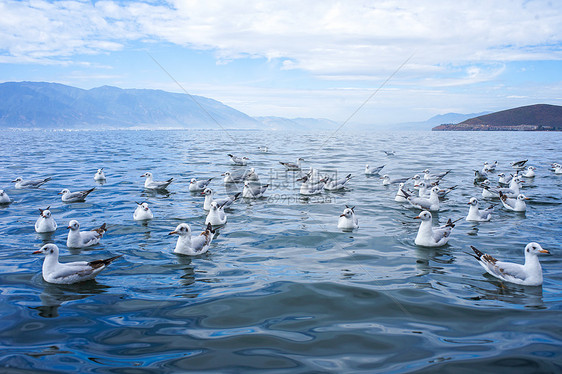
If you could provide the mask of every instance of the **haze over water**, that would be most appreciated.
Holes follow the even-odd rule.
[[[562,134],[531,132],[383,132],[343,133],[329,139],[330,133],[300,133],[244,131],[0,131],[0,185],[15,202],[0,208],[0,273],[1,367],[39,372],[132,372],[195,371],[240,372],[274,370],[281,372],[434,372],[438,370],[526,373],[560,371],[562,334],[559,328],[562,293],[560,230],[562,226],[562,177],[547,169],[552,162],[562,162]],[[397,186],[383,187],[379,178],[363,175],[365,164],[386,165],[383,172],[393,178],[412,176],[427,168],[436,173],[453,169],[440,185],[459,187],[448,195],[434,221],[441,223],[467,215],[470,196],[480,197],[481,189],[473,185],[474,169],[481,169],[484,162],[498,161],[498,172],[514,172],[508,163],[525,158],[538,169],[535,180],[527,179],[523,191],[530,199],[525,216],[504,210],[498,202],[491,222],[475,224],[460,220],[447,247],[423,248],[413,244],[419,222],[413,219],[420,211],[394,201]],[[235,202],[208,253],[194,258],[173,254],[176,238],[167,234],[184,221],[197,233],[204,227],[203,195],[188,192],[189,179],[216,177],[210,185],[221,196],[227,194],[220,173],[235,169],[226,154],[246,155],[264,183],[271,183],[264,199]],[[501,282],[487,275],[470,253],[470,244],[500,259],[522,263],[524,246],[534,240],[554,254],[540,257],[544,278],[543,287],[524,287]],[[48,241],[59,245],[62,262],[103,258],[124,254],[92,282],[64,286],[45,283],[41,276],[42,257],[30,254]],[[345,191],[304,198],[298,194],[297,173],[286,172],[278,161],[295,161],[299,157],[322,172],[354,175]],[[66,247],[67,223],[76,218],[85,230],[107,223],[108,230],[100,245],[84,250],[70,250]],[[52,235],[37,235],[33,227],[40,210],[49,207],[60,228]],[[337,220],[346,205],[355,206],[360,228],[349,234],[336,229]],[[156,180],[175,179],[166,194],[144,191],[142,173],[152,171]],[[64,204],[57,193],[62,189],[83,190],[96,187],[85,203]],[[19,175],[28,180],[50,176],[54,179],[37,190],[15,190],[11,181]],[[148,201],[156,218],[144,224],[132,220],[137,201]],[[100,186],[92,179],[95,171],[104,166],[108,182]],[[396,156],[388,157],[381,150],[395,150]],[[269,153],[258,152],[257,146],[268,146]]]

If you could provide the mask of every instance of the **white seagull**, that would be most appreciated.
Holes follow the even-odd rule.
[[[351,178],[351,174],[348,174],[346,177],[335,180],[334,180],[329,177],[328,178],[324,186],[324,189],[330,191],[335,191],[339,190],[344,189],[345,185]]]
[[[211,202],[209,211],[205,220],[205,225],[210,224],[213,226],[220,226],[226,224],[227,220],[226,214],[224,211],[223,206],[219,206],[216,201]]]
[[[495,170],[497,166],[498,162],[496,161],[492,164],[491,164],[486,161],[485,163],[484,161],[484,166],[482,170],[486,172],[491,172],[495,171]]]
[[[245,175],[244,180],[250,181],[253,182],[259,182],[259,177],[254,168],[250,168],[248,172]]]
[[[67,228],[70,230],[68,234],[67,241],[67,247],[72,248],[82,248],[91,246],[95,245],[99,243],[103,235],[106,231],[106,223],[102,224],[99,228],[88,231],[79,231],[80,225],[76,220],[71,220]]]
[[[33,254],[45,254],[45,259],[42,266],[42,275],[44,280],[49,283],[60,284],[71,284],[91,280],[93,279],[112,262],[123,255],[116,256],[106,259],[88,262],[82,261],[63,263],[59,263],[59,248],[54,244],[49,243],[45,245],[39,250],[33,252]]]
[[[379,178],[383,180],[382,184],[385,185],[395,184],[404,183],[411,178],[408,177],[406,178],[402,178],[390,179],[391,178],[387,175],[383,175],[383,176]]]
[[[503,281],[526,286],[538,286],[542,285],[543,281],[542,269],[538,258],[538,254],[550,254],[549,250],[543,249],[538,243],[532,242],[527,244],[524,251],[525,261],[524,265],[508,262],[499,261],[490,255],[483,253],[473,246],[471,246],[476,255],[474,256],[479,262],[482,267],[491,275]]]
[[[51,177],[39,180],[23,180],[22,177],[17,177],[16,179],[11,182],[15,183],[15,188],[17,189],[34,188],[38,188],[44,184],[52,179]]]
[[[423,210],[434,211],[438,211],[440,207],[439,200],[438,191],[439,193],[439,187],[433,187],[430,193],[429,198],[420,197],[416,197],[409,194],[403,190],[402,190],[404,194],[407,198],[408,202],[413,206]]]
[[[402,190],[404,189],[405,185],[404,183],[400,183],[396,194],[394,200],[397,202],[402,202],[400,203],[408,202],[407,198],[403,191]],[[407,193],[409,193],[408,191]]]
[[[57,225],[54,219],[51,214],[50,210],[50,206],[45,209],[39,209],[40,213],[40,216],[37,220],[35,224],[35,231],[38,233],[42,233],[53,232],[57,230]]]
[[[525,195],[521,194],[518,195],[517,198],[511,198],[506,195],[504,195],[500,190],[499,194],[500,196],[500,200],[505,208],[512,211],[519,212],[525,212],[526,210],[526,205],[525,200],[530,200]]]
[[[98,181],[102,181],[106,180],[106,178],[105,174],[103,170],[103,168],[99,168],[101,169],[98,169],[94,176],[94,180]]]
[[[323,191],[325,183],[325,179],[321,179],[319,180],[313,181],[311,177],[310,178],[308,174],[303,177],[296,180],[297,181],[301,181],[302,183],[300,187],[299,191],[301,195],[314,195],[319,194]]]
[[[301,162],[305,160],[302,158],[298,158],[296,163],[284,162],[278,162],[282,165],[289,171],[296,170],[301,170]]]
[[[468,214],[466,218],[467,221],[471,221],[486,222],[491,220],[493,209],[493,205],[489,206],[487,209],[483,210],[478,209],[478,200],[472,196],[467,204],[470,205]]]
[[[70,190],[65,188],[60,192],[58,194],[62,195],[60,199],[64,202],[84,202],[86,198],[95,188],[95,187],[88,190],[75,192],[70,192]]]
[[[365,169],[365,175],[373,175],[371,176],[379,175],[381,170],[385,167],[385,165],[379,166],[371,169],[369,165],[370,164],[366,164]]]
[[[487,179],[488,179],[488,174],[489,173],[478,170],[475,170],[474,172],[475,176],[475,180],[476,182],[483,181]]]
[[[259,198],[263,196],[269,185],[270,184],[260,185],[252,185],[249,181],[245,181],[247,182],[244,182],[244,187],[242,193],[242,197],[247,198]]]
[[[154,217],[152,212],[149,206],[146,202],[138,203],[137,201],[137,207],[134,212],[133,215],[133,219],[136,221],[141,221],[150,220]]]
[[[415,244],[419,246],[430,247],[437,247],[446,245],[449,240],[451,232],[454,226],[454,222],[452,222],[450,218],[444,226],[432,227],[432,214],[428,211],[423,211],[413,219],[420,219],[421,221],[415,241]]]
[[[346,205],[346,207],[343,212],[339,217],[337,227],[344,231],[351,231],[358,228],[358,219],[354,212],[354,207],[350,207]]]
[[[10,198],[7,193],[3,190],[0,189],[0,204],[9,204],[12,202]]]
[[[246,177],[249,172],[248,170],[241,170],[237,171],[227,171],[220,176],[224,176],[224,183],[236,183],[244,181]]]
[[[507,176],[506,177],[505,173],[501,173],[499,174],[498,175],[498,183],[501,185],[509,185],[513,177],[513,175],[511,174]]]
[[[526,178],[533,178],[537,175],[535,173],[536,167],[532,166],[528,166],[526,171],[520,175]]]
[[[234,164],[239,166],[243,166],[247,165],[247,160],[248,162],[249,158],[244,156],[245,157],[240,157],[230,154],[227,155],[231,158],[231,160]]]
[[[555,174],[562,174],[562,165],[556,164],[556,165],[553,170]]]
[[[190,179],[189,190],[191,192],[198,192],[202,191],[209,185],[213,178],[210,178],[206,180],[198,180],[195,178]]]
[[[213,239],[215,231],[212,229],[212,225],[208,224],[205,231],[204,231],[198,236],[192,239],[190,226],[186,223],[182,223],[177,226],[175,230],[169,233],[169,235],[175,234],[179,236],[174,251],[175,253],[192,256],[202,254],[208,251],[210,245]]]
[[[146,178],[144,185],[145,188],[149,189],[158,190],[162,190],[167,188],[173,180],[173,178],[168,179],[167,181],[155,181],[153,180],[153,176],[151,172],[147,172],[140,176]]]
[[[207,211],[211,209],[211,204],[213,201],[217,203],[218,206],[222,206],[224,210],[224,208],[228,208],[235,201],[241,196],[241,191],[229,197],[225,198],[215,199],[214,196],[214,191],[210,188],[206,187],[201,194],[205,196],[204,204],[203,205],[203,209]]]

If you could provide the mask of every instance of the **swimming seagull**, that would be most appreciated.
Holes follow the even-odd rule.
[[[346,207],[343,212],[339,217],[337,227],[344,231],[351,231],[358,228],[358,219],[354,212],[354,207],[350,207],[346,205]]]
[[[413,219],[420,219],[421,221],[415,241],[415,244],[419,246],[430,247],[437,247],[446,245],[449,241],[451,232],[455,225],[453,224],[458,221],[453,222],[450,218],[445,225],[434,227],[432,225],[432,216],[430,212],[425,210]]]
[[[467,204],[470,205],[469,212],[466,218],[467,221],[471,221],[486,222],[491,220],[492,214],[494,208],[493,205],[489,206],[487,209],[483,210],[478,209],[478,200],[472,196]]]
[[[416,197],[409,194],[403,190],[402,190],[408,201],[412,206],[419,208],[423,210],[434,211],[438,211],[440,206],[439,203],[439,195],[438,197],[439,187],[433,187],[430,193],[429,198],[420,197]]]
[[[553,170],[555,174],[562,174],[562,165],[558,164],[555,164],[554,169],[555,170]]]
[[[44,245],[41,249],[33,252],[33,254],[45,254],[45,259],[42,266],[42,275],[44,280],[49,283],[60,284],[71,284],[91,280],[93,279],[112,262],[123,255],[116,256],[106,259],[88,262],[82,261],[63,263],[59,263],[59,248],[54,244],[50,243]]]
[[[5,191],[0,189],[0,204],[9,204],[12,202],[8,195]]]
[[[244,180],[250,181],[253,182],[259,182],[259,177],[254,168],[250,168],[248,172],[245,175]]]
[[[214,199],[214,191],[210,188],[206,187],[201,194],[205,196],[203,207],[204,210],[210,210],[212,201],[216,202],[218,206],[222,206],[224,210],[224,208],[228,208],[235,201],[241,196],[241,191],[235,194],[226,198]]]
[[[70,192],[70,190],[65,188],[60,192],[58,194],[62,195],[60,199],[64,202],[84,202],[86,198],[95,188],[95,187],[88,190],[75,192]]]
[[[140,176],[146,178],[144,185],[145,188],[149,189],[158,190],[162,190],[167,188],[173,180],[173,178],[168,179],[167,181],[155,181],[153,180],[153,176],[151,172],[147,172]]]
[[[479,182],[488,179],[488,173],[479,170],[475,170],[474,172],[475,176],[475,182]]]
[[[266,146],[258,146],[258,150],[262,152],[267,153],[268,151],[268,147]]]
[[[369,164],[366,164],[365,169],[365,175],[379,175],[380,171],[385,167],[385,165],[379,166],[372,169],[370,168]]]
[[[526,205],[525,200],[530,200],[525,195],[521,194],[518,195],[517,198],[509,198],[509,197],[505,195],[500,191],[499,193],[500,199],[500,200],[505,208],[512,211],[519,212],[525,212],[526,210]]]
[[[345,185],[351,178],[351,174],[348,174],[346,177],[338,179],[339,180],[334,180],[330,178],[327,179],[325,185],[324,184],[324,189],[330,191],[334,191],[344,189]]]
[[[383,152],[388,156],[394,156],[395,154],[395,152],[393,151],[388,151],[384,150],[381,152]]]
[[[98,181],[102,181],[106,180],[106,178],[105,174],[103,170],[103,168],[99,168],[101,169],[98,169],[94,176],[94,180]]]
[[[212,201],[210,207],[208,214],[205,220],[205,224],[210,224],[213,226],[220,226],[226,224],[227,220],[226,214],[224,211],[223,206],[219,206],[216,201]]]
[[[296,163],[284,162],[278,162],[282,165],[289,171],[297,170],[301,170],[301,162],[305,160],[302,158],[298,158]]]
[[[206,180],[197,180],[196,178],[192,178],[189,185],[189,191],[192,192],[199,192],[204,190],[210,183],[214,178],[210,178]]]
[[[526,171],[520,175],[526,178],[534,178],[536,174],[535,173],[536,168],[533,166],[528,166]]]
[[[439,181],[444,178],[447,174],[451,172],[453,170],[448,170],[445,172],[437,174],[431,174],[428,168],[423,171],[424,175],[424,180],[429,181]]]
[[[212,224],[207,224],[206,229],[199,235],[192,239],[190,226],[186,223],[182,223],[177,226],[175,230],[169,233],[169,235],[175,234],[179,236],[174,251],[175,253],[192,256],[202,254],[208,251],[210,245],[213,239],[215,231],[212,228]]]
[[[325,183],[325,179],[321,179],[319,180],[313,181],[311,177],[308,174],[303,177],[296,180],[297,181],[301,181],[302,183],[300,187],[299,193],[302,195],[314,195],[319,194],[323,191]]]
[[[521,186],[520,184],[523,183],[523,182],[520,177],[516,175],[511,180],[509,184],[509,187],[505,188],[497,188],[497,191],[510,196],[514,197],[518,195],[519,195]]]
[[[242,193],[242,197],[247,198],[259,198],[263,196],[269,185],[270,184],[262,185],[251,185],[249,181],[245,181],[247,182],[244,182],[244,187]]]
[[[12,181],[15,185],[16,190],[17,189],[32,188],[38,188],[44,184],[52,179],[51,177],[39,180],[23,180],[22,177],[17,177],[16,179]]]
[[[512,168],[519,170],[523,169],[525,165],[528,160],[526,160],[528,159],[514,162],[511,163]]]
[[[231,161],[236,165],[243,166],[247,165],[247,160],[248,162],[249,158],[244,156],[245,157],[240,157],[230,154],[227,155],[231,158]]]
[[[152,212],[149,206],[146,202],[138,203],[137,201],[137,207],[134,212],[133,215],[133,219],[137,221],[151,220],[154,217]]]
[[[88,231],[79,231],[80,225],[76,220],[71,220],[67,228],[70,230],[68,234],[67,241],[67,247],[72,248],[82,248],[91,246],[95,245],[99,243],[103,235],[106,231],[106,223],[102,224],[99,228]]]
[[[404,178],[389,179],[391,178],[387,175],[383,175],[383,176],[379,178],[383,180],[382,184],[385,185],[395,184],[404,183],[411,178],[408,177]]]
[[[38,233],[42,233],[53,232],[57,230],[57,225],[54,219],[51,214],[50,210],[50,206],[45,209],[39,209],[40,213],[40,216],[37,220],[35,224],[35,231]]]
[[[397,202],[408,202],[408,201],[406,196],[402,190],[404,189],[405,185],[404,183],[400,183],[396,194],[394,200]],[[410,191],[407,191],[407,193],[410,193]]]
[[[495,170],[497,166],[498,162],[496,160],[493,164],[489,164],[486,160],[486,162],[484,162],[484,166],[482,170],[486,172],[491,172],[495,171]]]
[[[500,261],[489,255],[483,253],[473,246],[470,246],[475,253],[474,257],[478,260],[481,266],[491,275],[503,281],[526,286],[538,286],[542,285],[543,281],[542,269],[538,258],[538,254],[550,254],[549,250],[543,249],[537,242],[532,242],[527,244],[524,251],[525,261],[523,265],[509,262]]]
[[[245,180],[246,176],[249,172],[248,170],[242,170],[238,171],[227,171],[220,176],[224,176],[224,183],[236,183],[241,182]]]

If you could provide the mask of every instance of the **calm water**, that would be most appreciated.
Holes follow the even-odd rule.
[[[562,368],[562,249],[562,178],[548,170],[549,163],[562,161],[562,133],[370,133],[340,134],[326,142],[329,134],[296,134],[269,132],[162,131],[52,132],[4,132],[0,132],[0,185],[15,202],[0,208],[0,366],[4,368],[64,372],[136,372],[197,371],[242,372],[272,370],[278,372],[435,372],[560,372]],[[469,197],[481,195],[472,183],[474,170],[487,161],[499,160],[498,171],[510,171],[509,162],[524,158],[537,167],[537,177],[525,185],[525,194],[531,198],[526,215],[518,215],[497,207],[491,222],[475,224],[459,221],[448,246],[436,249],[418,248],[414,243],[418,222],[412,219],[419,211],[394,202],[395,187],[385,188],[379,179],[363,176],[364,166],[386,164],[385,172],[394,177],[411,176],[427,167],[436,172],[453,169],[442,185],[458,185],[434,220],[441,222],[467,215]],[[226,154],[247,155],[262,180],[272,183],[266,199],[236,203],[207,255],[192,258],[173,254],[176,238],[167,234],[181,222],[188,222],[197,233],[203,226],[202,196],[188,192],[188,179],[216,176],[233,168]],[[524,245],[535,240],[554,254],[541,257],[545,281],[542,287],[526,287],[500,283],[486,274],[469,252],[471,244],[497,257],[522,262]],[[41,278],[42,257],[30,254],[47,242],[54,242],[61,248],[61,261],[91,260],[124,254],[92,282],[66,286],[46,284]],[[300,199],[292,171],[287,173],[277,161],[294,161],[302,155],[306,165],[354,176],[347,191]],[[84,251],[66,248],[67,222],[76,218],[86,230],[106,222],[109,228],[100,245]],[[60,227],[52,236],[42,236],[33,232],[39,209],[49,206]],[[355,205],[361,228],[352,233],[339,232],[335,224],[345,204]],[[167,195],[144,192],[142,173],[152,170],[156,180],[176,178]],[[57,193],[63,188],[81,190],[96,186],[86,203],[64,204]],[[15,190],[10,181],[19,175],[29,179],[50,176],[54,179],[39,190]],[[141,199],[149,202],[156,218],[147,224],[133,222],[132,213]],[[98,186],[92,178],[98,167],[104,167],[109,180]],[[219,177],[211,184],[222,196],[226,192]],[[268,145],[270,153],[258,153],[257,145]],[[395,157],[387,157],[382,150],[396,150]]]

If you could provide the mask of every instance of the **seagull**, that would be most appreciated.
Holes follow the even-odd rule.
[[[159,190],[161,190],[166,189],[173,180],[173,178],[171,178],[166,181],[155,181],[154,182],[152,173],[148,172],[147,172],[140,176],[142,177],[146,177],[145,184],[144,182],[144,187],[148,189]]]
[[[99,181],[105,181],[106,179],[105,172],[104,174],[103,168],[99,168],[101,169],[98,169],[94,176],[94,180]]]
[[[153,214],[151,210],[146,202],[138,203],[137,201],[137,207],[134,212],[133,215],[133,219],[136,221],[140,221],[149,220],[153,219]]]
[[[76,220],[71,220],[67,228],[70,230],[67,239],[67,247],[72,248],[82,248],[91,246],[95,245],[99,243],[103,235],[106,231],[106,223],[102,224],[99,228],[88,231],[79,231],[80,225]]]
[[[365,169],[365,175],[373,175],[371,176],[379,175],[380,171],[385,167],[385,165],[379,166],[372,169],[370,168],[369,164],[366,164]]]
[[[302,158],[298,158],[296,163],[284,162],[278,162],[282,165],[285,166],[286,170],[289,171],[297,170],[301,170],[301,162],[305,160]]]
[[[521,186],[520,187],[520,183],[524,183],[523,182],[519,176],[514,176],[511,180],[509,184],[509,187],[505,188],[498,188],[497,191],[510,196],[515,196],[519,195]]]
[[[245,176],[244,180],[250,181],[253,182],[259,182],[259,178],[257,173],[256,173],[254,168],[250,168],[246,175]]]
[[[189,225],[185,223],[182,223],[177,226],[175,230],[169,233],[169,235],[177,234],[179,236],[174,251],[175,253],[192,256],[202,254],[208,251],[210,245],[213,239],[215,231],[212,228],[212,224],[207,224],[206,229],[198,236],[194,238],[191,237],[191,230]]]
[[[301,195],[314,195],[319,194],[323,191],[325,183],[325,179],[321,179],[316,181],[312,181],[312,179],[308,174],[303,177],[296,180],[297,181],[301,181],[302,183],[299,191]]]
[[[513,178],[513,175],[511,174],[508,176],[505,175],[505,173],[501,173],[497,175],[499,176],[498,180],[498,183],[501,185],[509,185],[509,184]]]
[[[268,151],[268,147],[266,146],[258,146],[258,150],[262,152],[267,153]]]
[[[214,178],[210,178],[206,180],[197,180],[196,178],[192,178],[190,182],[189,189],[190,192],[199,192],[204,190],[210,183]]]
[[[235,194],[226,198],[216,199],[214,197],[214,191],[210,188],[207,187],[201,194],[205,196],[204,204],[203,209],[207,211],[211,209],[211,204],[213,201],[217,203],[218,206],[222,206],[224,210],[224,208],[228,208],[235,201],[241,196],[241,191]]]
[[[449,170],[445,172],[437,174],[430,174],[430,173],[429,169],[426,169],[423,171],[424,175],[424,180],[429,181],[438,181],[444,178],[447,174],[451,172],[453,170]]]
[[[37,220],[35,224],[35,231],[38,233],[42,233],[53,232],[57,230],[57,225],[54,219],[51,214],[50,210],[50,206],[45,209],[39,209],[40,213],[40,216]]]
[[[227,155],[231,158],[231,160],[234,164],[239,166],[243,166],[247,165],[247,160],[248,162],[249,158],[244,156],[245,157],[238,157],[234,155],[230,154]]]
[[[212,201],[210,207],[208,214],[205,220],[205,224],[210,224],[213,226],[220,226],[226,224],[227,220],[226,214],[224,211],[223,206],[219,206],[216,201]]]
[[[339,217],[337,227],[344,231],[351,231],[358,228],[358,219],[354,212],[354,207],[350,207],[346,205],[346,207],[343,212]]]
[[[519,170],[523,169],[525,165],[528,160],[526,160],[528,159],[514,162],[511,163],[512,168]]]
[[[516,199],[508,197],[501,192],[499,192],[500,200],[505,208],[512,211],[519,212],[525,212],[526,210],[526,205],[525,200],[530,200],[525,195],[521,194],[518,195]]]
[[[70,190],[65,188],[60,192],[58,194],[62,195],[60,199],[64,202],[81,202],[85,201],[86,197],[95,189],[95,187],[88,190],[76,192],[70,192]]]
[[[532,166],[528,166],[526,171],[520,175],[526,178],[534,178],[536,174],[535,173],[536,167]]]
[[[554,168],[554,173],[557,174],[562,174],[562,166],[558,164],[556,164],[556,166]]]
[[[245,183],[244,181],[244,187],[242,193],[242,197],[247,198],[259,198],[263,196],[269,185],[270,184],[262,185],[251,185],[250,182],[246,181]]]
[[[488,179],[488,173],[479,170],[475,170],[474,172],[475,176],[475,182],[483,181],[487,179]]]
[[[391,178],[387,175],[383,175],[383,176],[379,178],[383,180],[382,184],[385,185],[404,183],[411,178],[408,177],[406,178],[402,178],[390,179]]]
[[[402,190],[408,201],[412,206],[419,208],[423,210],[434,211],[439,211],[439,195],[438,197],[439,187],[433,187],[430,193],[429,198],[420,197],[416,197],[409,194],[403,190]]]
[[[486,222],[491,220],[493,209],[493,205],[489,206],[486,210],[478,210],[478,200],[474,197],[472,197],[467,204],[470,205],[469,212],[466,218],[467,221],[471,221]]]
[[[414,188],[418,188],[420,184],[421,182],[422,184],[421,176],[420,178],[419,174],[415,174],[411,179],[412,179],[414,184]]]
[[[106,259],[88,262],[82,261],[63,263],[58,263],[59,253],[59,248],[54,244],[50,243],[44,245],[41,249],[33,252],[33,254],[45,254],[45,259],[42,266],[42,275],[44,280],[49,283],[62,284],[71,284],[91,280],[93,279],[112,262],[123,255],[116,256]]]
[[[405,185],[404,183],[399,183],[398,191],[397,192],[394,199],[397,202],[402,202],[400,203],[408,202],[406,196],[402,190],[404,189]],[[407,193],[409,193],[408,191]]]
[[[248,170],[242,170],[238,171],[227,171],[220,176],[224,176],[224,183],[236,183],[241,182],[245,180],[246,176],[249,172]]]
[[[383,152],[388,156],[394,156],[395,154],[395,152],[393,151],[388,151],[384,150],[381,152]]]
[[[344,189],[345,185],[351,178],[351,174],[348,174],[347,176],[338,180],[333,180],[330,178],[327,179],[325,185],[324,184],[324,189],[330,191],[334,191]]]
[[[7,193],[3,190],[0,189],[0,204],[9,204],[12,202],[10,198]]]
[[[486,160],[486,162],[484,162],[484,166],[482,170],[486,172],[491,172],[495,171],[495,170],[497,166],[498,162],[496,160],[493,164],[489,164]]]
[[[550,254],[549,250],[543,249],[537,242],[532,242],[526,245],[524,254],[525,256],[525,261],[524,265],[508,262],[499,261],[490,255],[483,253],[473,246],[471,246],[476,255],[473,255],[479,262],[482,267],[491,275],[503,281],[526,286],[538,286],[542,285],[543,281],[542,269],[538,258],[538,254]]]
[[[436,227],[432,227],[432,216],[430,212],[425,210],[413,219],[420,219],[421,221],[415,241],[415,244],[419,246],[430,247],[438,247],[446,245],[449,240],[451,232],[454,226],[454,222],[449,219],[445,225]]]
[[[12,181],[15,185],[16,190],[17,189],[32,188],[38,188],[44,184],[52,179],[51,177],[39,180],[23,180],[22,177],[17,177],[16,179]]]
[[[499,192],[491,188],[489,179],[485,179],[480,185],[483,189],[482,190],[482,197],[485,198],[498,198],[499,196]]]

